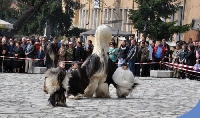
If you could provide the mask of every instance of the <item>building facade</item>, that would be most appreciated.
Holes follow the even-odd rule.
[[[81,3],[83,7],[79,10],[75,11],[74,26],[81,28],[91,29],[95,29],[96,28],[101,24],[106,24],[112,27],[119,29],[123,31],[130,32],[134,34],[136,34],[136,32],[133,28],[133,24],[132,23],[128,18],[128,14],[130,9],[137,9],[137,4],[133,1],[135,0],[75,0]],[[183,40],[187,41],[190,37],[191,38],[195,41],[196,40],[200,40],[200,36],[199,32],[200,26],[200,11],[199,13],[200,5],[200,0],[193,0],[189,1],[185,0],[177,0],[180,4],[179,8],[177,12],[178,13],[173,14],[170,19],[164,20],[167,22],[173,21],[177,21],[176,25],[181,26],[179,25],[191,24],[193,21],[193,28],[189,31],[185,33],[181,34],[176,34],[172,37],[174,42],[181,40]]]
[[[108,25],[115,28],[122,30],[122,31],[133,32],[132,26],[132,22],[128,19],[128,14],[129,10],[134,8],[134,4],[133,0],[79,0],[80,4],[84,5],[83,6],[79,11],[75,11],[74,26],[81,28],[92,29],[94,29],[98,27],[99,25],[104,24]]]

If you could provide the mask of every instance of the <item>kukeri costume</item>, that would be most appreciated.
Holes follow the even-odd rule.
[[[45,74],[44,91],[49,94],[50,94],[50,98],[48,99],[49,103],[53,106],[66,106],[66,100],[65,93],[68,89],[68,83],[70,75],[63,69],[59,67],[55,68],[52,68],[47,70]]]

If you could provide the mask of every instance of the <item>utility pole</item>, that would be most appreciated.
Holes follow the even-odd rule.
[[[98,1],[102,3],[102,6],[101,6],[101,26],[103,22],[104,0]],[[102,2],[101,1],[102,1]]]

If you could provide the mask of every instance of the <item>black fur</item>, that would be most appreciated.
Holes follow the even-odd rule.
[[[65,93],[66,91],[63,87],[62,83],[66,75],[66,71],[65,70],[60,68],[59,72],[57,73],[57,77],[60,88],[60,89],[56,91],[56,92],[49,96],[51,97],[48,99],[49,103],[53,106],[61,106],[65,107],[66,105],[66,100]]]
[[[88,78],[92,78],[90,77],[97,72],[101,66],[100,57],[96,54],[91,54],[82,65],[81,67],[85,72],[85,73]],[[91,63],[93,64],[90,64]]]
[[[50,43],[49,43],[45,45],[45,50],[44,48],[46,59],[46,64],[45,62],[47,69],[53,68],[52,67],[56,68],[58,64],[58,60],[57,49],[56,44]],[[50,55],[55,55],[55,58],[53,59],[50,58]]]
[[[88,85],[89,83],[89,79],[87,78],[85,73],[83,69],[79,67],[78,69],[74,70],[70,69],[69,71],[70,71],[72,77],[70,77],[69,82],[69,88],[67,93],[70,94],[74,95],[75,96],[80,93],[81,95],[82,93],[83,95],[84,91]]]
[[[108,85],[113,84],[116,89],[116,85],[112,78],[113,75],[117,68],[117,66],[109,57],[108,62],[108,68],[107,73],[108,71],[107,75],[108,74],[106,79],[106,83],[108,83]]]

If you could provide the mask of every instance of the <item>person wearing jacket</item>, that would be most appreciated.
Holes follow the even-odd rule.
[[[141,63],[147,62],[147,61],[149,54],[148,48],[145,46],[145,42],[143,40],[140,44],[140,47],[138,51],[138,56],[137,57],[139,62],[143,62]],[[146,71],[147,72],[150,70],[146,70],[149,68],[146,68],[146,64],[142,64],[141,66],[142,70],[141,75],[142,77],[146,77],[147,75]],[[140,66],[138,63],[137,68],[138,66],[137,70],[137,74],[135,75],[140,75]]]
[[[35,48],[35,47],[32,43],[32,42],[28,37],[27,42],[27,46],[25,52],[25,54],[27,59],[25,61],[25,73],[33,73],[32,70],[32,64],[33,60],[30,58],[34,58],[35,54],[34,52]]]
[[[121,46],[119,47],[118,54],[118,67],[121,67],[121,64],[126,62],[127,55],[129,48],[128,50],[128,46],[126,46],[126,42],[127,41],[123,40]]]
[[[129,70],[133,73],[134,77],[135,75],[135,64],[137,56],[138,50],[138,48],[136,44],[136,40],[131,40],[131,45],[128,52],[126,60],[127,60],[129,64],[128,65]]]
[[[13,65],[14,71],[15,73],[19,73],[21,68],[22,68],[23,62],[24,61],[17,58],[23,58],[24,52],[22,46],[21,48],[21,44],[18,40],[15,44],[16,45],[13,50],[13,54],[15,58],[16,58],[18,59],[14,59]]]
[[[163,61],[165,53],[165,48],[161,43],[159,40],[157,41],[156,42],[155,47],[153,49],[153,58],[154,62],[159,62]],[[159,68],[160,64],[156,63],[154,69],[156,70],[160,69],[160,66]]]
[[[190,44],[189,46],[188,44],[188,52],[184,59],[180,62],[182,62],[186,61],[186,65],[190,66],[194,66],[195,62],[195,52],[194,54],[195,47],[194,46]],[[191,75],[194,73],[188,72],[190,73],[185,73],[187,74],[187,78],[191,79],[191,80],[195,78]]]
[[[185,64],[185,60],[184,62],[183,60],[187,54],[188,52],[186,49],[186,45],[184,44],[183,43],[182,48],[180,52],[179,59],[179,63],[181,64]],[[185,73],[181,71],[180,70],[180,75],[179,79],[181,79],[185,78]]]

